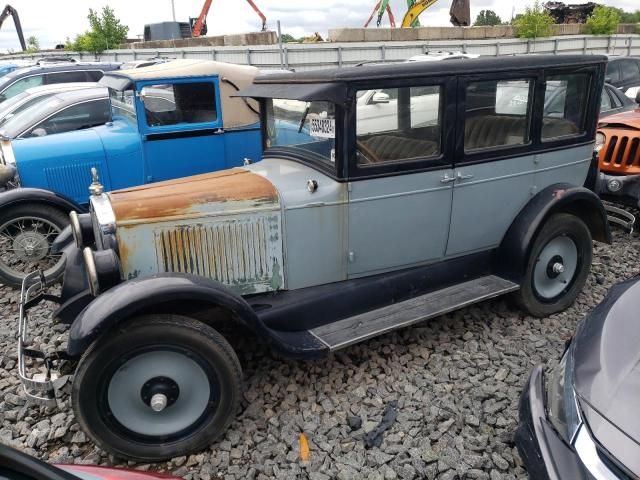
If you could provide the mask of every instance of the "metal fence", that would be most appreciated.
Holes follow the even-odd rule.
[[[495,56],[531,53],[570,54],[595,54],[640,55],[640,35],[627,35],[595,36],[581,35],[579,36],[561,36],[532,40],[520,39],[468,40],[449,40],[406,42],[380,42],[293,44],[258,46],[230,47],[200,47],[145,49],[131,49],[109,50],[99,55],[71,52],[63,52],[79,60],[123,61],[138,60],[155,57],[207,59],[239,64],[248,64],[263,68],[282,68],[304,70],[335,66],[347,66],[365,62],[379,62],[403,60],[415,55],[434,52],[460,51],[475,54]],[[14,54],[9,58],[39,58],[49,55],[59,55],[61,52],[43,52],[36,55]]]

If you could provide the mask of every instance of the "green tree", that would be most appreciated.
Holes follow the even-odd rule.
[[[617,32],[618,26],[620,22],[620,16],[616,9],[598,4],[595,8],[591,16],[586,20],[586,31],[588,34],[599,35],[610,35]]]
[[[286,33],[285,33],[281,35],[281,38],[283,43],[294,43],[299,41],[290,34]]]
[[[473,26],[491,26],[503,24],[501,18],[492,10],[483,10],[478,14]]]
[[[127,40],[128,27],[121,24],[119,19],[115,15],[113,9],[106,5],[102,10],[102,14],[89,8],[88,18],[91,30],[79,35],[72,41],[67,38],[66,48],[77,51],[86,51],[94,53],[99,53],[105,50],[116,48]]]
[[[552,31],[551,27],[554,23],[554,20],[546,10],[542,8],[538,0],[536,0],[532,6],[527,6],[524,14],[518,16],[514,19],[513,24],[515,28],[517,36],[521,38],[530,38],[547,37],[551,35]]]
[[[39,40],[34,35],[28,37],[26,41],[27,47],[26,52],[29,53],[34,53],[39,51],[40,49]]]
[[[640,10],[636,10],[633,12],[627,12],[622,9],[614,7],[609,7],[614,9],[619,14],[620,18],[620,23],[627,24],[640,23]]]

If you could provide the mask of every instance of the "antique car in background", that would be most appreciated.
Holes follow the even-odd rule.
[[[640,366],[638,355],[640,351],[640,330],[637,324],[637,318],[640,307],[640,279],[636,277],[621,283],[610,289],[607,297],[580,322],[559,363],[545,373],[541,364],[533,370],[521,398],[520,407],[520,421],[516,436],[516,443],[531,479],[556,479],[589,480],[594,479],[627,480],[640,478],[640,418],[638,414]]]
[[[598,191],[603,199],[640,209],[640,93],[638,93],[636,109],[609,116],[599,123],[596,140],[599,153],[600,170]],[[632,230],[636,220],[634,215],[626,210],[608,204],[607,209],[611,212],[610,220]]]
[[[240,88],[249,85],[258,72],[257,68],[198,60],[176,60],[143,68],[110,72],[100,81],[100,85],[109,89],[111,109],[108,123],[83,130],[11,141],[6,139],[0,140],[0,190],[8,190],[0,194],[0,283],[19,287],[25,273],[36,268],[43,269],[48,279],[55,280],[63,273],[64,259],[50,249],[52,240],[68,225],[68,213],[72,210],[83,211],[88,201],[87,185],[91,182],[90,167],[96,167],[106,190],[112,190],[242,165],[245,159],[259,160],[261,152],[260,127],[257,103],[233,96]]]
[[[606,81],[614,86],[631,98],[635,98],[639,92],[640,86],[640,58],[635,57],[611,55],[608,62],[606,74]]]
[[[223,433],[233,419],[241,397],[242,375],[237,355],[222,333],[242,324],[286,356],[305,359],[320,358],[336,350],[498,295],[509,294],[529,314],[542,317],[568,308],[581,290],[591,269],[592,240],[611,242],[606,214],[597,195],[582,185],[597,173],[594,143],[606,58],[599,56],[531,56],[406,63],[262,76],[240,94],[260,101],[265,150],[262,162],[232,169],[106,193],[96,177],[91,186],[90,213],[70,215],[75,244],[66,248],[67,263],[60,297],[49,296],[40,272],[30,273],[23,281],[18,345],[19,375],[30,398],[44,405],[57,405],[52,381],[56,358],[78,360],[71,399],[77,422],[96,444],[116,456],[151,461],[183,455],[205,447]],[[53,317],[70,326],[66,349],[50,357],[29,344],[29,309],[44,299],[60,303]],[[359,92],[393,88],[397,115],[380,130],[360,128]],[[550,115],[540,98],[551,81],[565,87],[563,115]],[[519,113],[503,113],[496,107],[499,91],[518,82],[529,87],[518,90]],[[440,101],[422,101],[426,89]]]

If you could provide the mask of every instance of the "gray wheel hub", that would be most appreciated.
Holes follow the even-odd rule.
[[[49,247],[46,236],[36,231],[30,231],[18,234],[13,240],[12,244],[14,253],[18,256],[20,260],[27,262],[32,262],[44,259],[48,253]]]
[[[574,241],[567,236],[562,236],[552,239],[542,250],[537,259],[533,274],[533,286],[537,295],[543,299],[548,300],[554,299],[560,295],[568,288],[576,273],[578,268],[578,249]]]
[[[141,354],[129,359],[115,372],[108,385],[107,396],[109,410],[116,420],[126,428],[138,434],[149,436],[162,436],[175,434],[193,425],[203,414],[209,406],[211,388],[209,379],[201,366],[194,360],[181,353],[165,350],[159,350]]]

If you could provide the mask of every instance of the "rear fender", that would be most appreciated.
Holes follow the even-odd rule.
[[[38,203],[55,207],[67,213],[75,209],[79,213],[86,213],[86,208],[77,203],[65,196],[48,190],[32,188],[17,188],[0,193],[0,209],[20,204],[33,203]]]
[[[555,184],[546,188],[533,197],[521,211],[511,225],[501,243],[496,261],[498,271],[511,280],[519,283],[525,272],[530,250],[536,235],[548,217],[557,213],[569,213],[575,215],[585,222],[589,229],[594,240],[610,244],[612,240],[606,212],[600,199],[594,192],[586,188],[568,184]]]
[[[102,334],[114,328],[119,324],[136,315],[159,305],[166,304],[174,308],[178,305],[198,303],[220,308],[230,312],[233,318],[242,322],[263,338],[271,337],[271,333],[258,318],[253,310],[245,300],[218,282],[206,278],[185,274],[159,274],[151,276],[137,278],[122,283],[108,290],[94,299],[75,319],[69,332],[68,353],[72,356],[79,356]]]

